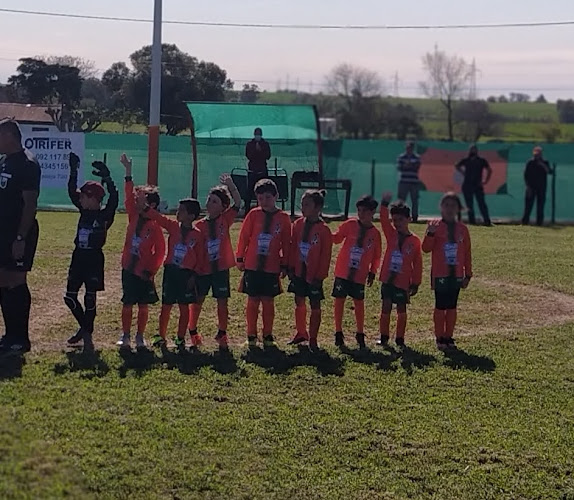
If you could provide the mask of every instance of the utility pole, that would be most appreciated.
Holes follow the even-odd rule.
[[[472,65],[471,63],[470,78],[469,100],[476,100],[477,96],[477,71],[475,59],[473,57]]]
[[[393,89],[393,94],[395,98],[399,97],[399,76],[398,71],[396,71],[394,76]]]
[[[151,78],[150,111],[148,134],[148,169],[147,182],[151,185],[158,185],[158,179],[159,150],[160,128],[161,102],[162,53],[162,0],[154,0],[154,13],[153,32],[152,55]]]

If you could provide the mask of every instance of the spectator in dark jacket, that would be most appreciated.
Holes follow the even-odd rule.
[[[262,129],[258,127],[254,131],[254,138],[246,144],[245,156],[248,158],[248,176],[247,189],[244,197],[245,205],[245,214],[251,209],[251,201],[254,196],[254,185],[260,180],[268,177],[267,161],[271,158],[271,151],[269,143],[263,138]]]
[[[525,208],[522,223],[527,226],[530,222],[530,216],[536,199],[537,202],[537,213],[536,222],[538,226],[542,226],[544,221],[544,210],[546,198],[547,186],[547,176],[552,173],[550,165],[543,157],[543,152],[541,147],[536,147],[533,151],[533,157],[527,162],[524,174],[524,178],[526,186],[525,201]]]

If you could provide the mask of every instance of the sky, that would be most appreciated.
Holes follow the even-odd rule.
[[[442,51],[476,61],[478,96],[484,98],[516,91],[536,96],[542,93],[550,100],[574,97],[574,26],[496,29],[389,31],[285,30],[163,25],[163,42],[177,44],[179,48],[200,59],[215,62],[226,70],[238,89],[245,83],[257,83],[261,89],[275,90],[279,87],[294,90],[319,92],[326,90],[326,76],[333,67],[343,62],[376,70],[387,83],[387,93],[394,94],[394,76],[398,74],[398,94],[402,96],[420,96],[419,83],[424,77],[420,58],[437,45]],[[212,0],[163,0],[164,20],[298,24],[410,25],[561,21],[574,21],[574,2],[570,0],[483,0],[479,2],[436,0],[402,0],[395,2],[375,0]],[[152,24],[56,18],[0,12],[0,82],[5,82],[15,71],[19,58],[37,55],[74,55],[93,60],[102,72],[115,61],[127,61],[130,54],[142,46],[151,43]],[[16,9],[152,19],[154,0],[99,0],[95,2],[73,2],[69,0],[2,0],[0,7]]]

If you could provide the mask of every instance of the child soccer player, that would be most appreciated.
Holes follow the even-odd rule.
[[[248,344],[251,348],[257,345],[258,337],[257,325],[260,303],[262,306],[264,347],[274,346],[273,325],[275,312],[274,298],[281,293],[280,277],[285,277],[288,267],[289,251],[291,236],[291,223],[289,215],[276,207],[278,192],[276,184],[271,179],[262,179],[256,183],[254,190],[259,207],[249,212],[244,221],[240,233],[237,248],[237,267],[244,272],[240,288],[242,292],[248,295],[246,312]]]
[[[435,293],[434,325],[437,347],[441,350],[455,347],[453,336],[457,318],[457,305],[460,289],[466,289],[470,282],[472,275],[471,241],[468,229],[462,222],[457,221],[457,215],[462,209],[462,204],[459,197],[455,193],[449,192],[444,195],[440,204],[442,219],[430,222],[421,249],[426,253],[432,253],[431,260],[431,286]]]
[[[200,203],[194,199],[184,199],[179,201],[179,206],[174,220],[159,213],[148,205],[145,212],[146,216],[155,221],[168,232],[168,252],[164,267],[162,290],[162,307],[159,322],[159,334],[155,336],[152,341],[153,346],[162,348],[167,345],[166,338],[171,311],[174,304],[178,304],[180,312],[177,335],[175,340],[176,348],[181,351],[185,351],[185,337],[190,315],[190,305],[196,302],[197,298],[196,282],[197,270],[202,265],[203,255],[203,234],[192,225],[200,213]],[[145,193],[139,191],[138,195],[145,197]]]
[[[364,195],[356,203],[357,217],[342,224],[333,236],[333,242],[337,244],[345,242],[338,255],[335,270],[335,280],[332,295],[335,299],[334,305],[335,327],[335,345],[340,347],[344,346],[343,323],[344,308],[347,296],[351,297],[354,303],[356,324],[356,339],[360,348],[366,348],[364,329],[364,309],[365,283],[371,287],[381,262],[382,245],[381,234],[373,224],[373,218],[379,203],[371,196]]]
[[[203,263],[199,270],[197,284],[198,296],[197,301],[191,308],[189,330],[193,345],[201,345],[202,339],[197,330],[198,322],[204,301],[210,290],[217,301],[218,331],[215,339],[221,349],[228,349],[227,327],[228,323],[228,300],[230,296],[230,269],[236,266],[230,235],[230,228],[233,224],[240,208],[241,196],[230,175],[224,174],[220,179],[222,185],[213,187],[209,193],[206,204],[207,216],[196,224],[197,229],[202,233],[205,247]],[[230,193],[234,204],[230,206]]]
[[[157,208],[160,202],[160,198],[156,188],[150,186],[134,187],[132,176],[132,161],[124,153],[120,160],[126,171],[125,184],[125,206],[128,217],[128,224],[122,257],[122,282],[123,294],[122,325],[123,333],[117,345],[128,350],[131,346],[131,334],[133,306],[138,304],[138,310],[136,339],[136,347],[140,349],[146,346],[144,336],[149,314],[149,305],[157,303],[159,299],[155,286],[154,278],[165,257],[165,242],[161,228],[156,222],[149,219],[145,213],[146,207]],[[141,192],[146,196],[137,196]]]
[[[108,202],[104,208],[100,207],[106,192],[101,184],[92,180],[85,182],[78,191],[77,187],[80,158],[72,152],[69,159],[70,173],[68,184],[68,192],[71,202],[79,209],[80,215],[74,242],[75,246],[68,274],[67,288],[64,300],[71,311],[79,326],[78,332],[68,339],[68,344],[74,346],[83,341],[84,350],[93,350],[93,333],[96,314],[97,292],[104,290],[104,255],[102,249],[106,242],[107,232],[113,223],[119,200],[118,191],[110,175],[110,171],[104,163],[97,161],[92,164],[94,169],[93,174],[101,178],[109,193]],[[78,293],[83,284],[85,286],[84,309],[78,299]]]
[[[392,198],[392,193],[384,193],[380,209],[380,221],[386,241],[386,249],[380,274],[382,307],[380,322],[380,335],[379,345],[387,345],[390,334],[390,321],[393,304],[397,304],[397,328],[395,341],[398,347],[403,347],[407,321],[407,305],[410,301],[410,297],[416,295],[422,280],[422,255],[420,239],[409,230],[410,208],[401,201],[390,205],[390,215],[392,219],[392,225],[389,216],[389,205]]]
[[[327,278],[330,266],[332,249],[332,236],[328,227],[320,217],[326,194],[324,190],[308,190],[303,194],[301,202],[301,209],[303,216],[293,224],[289,266],[291,281],[287,291],[295,294],[295,305],[296,335],[288,344],[295,345],[308,341],[311,349],[318,349],[318,334],[321,322],[321,301],[325,298],[323,290],[323,281]],[[308,332],[307,329],[307,315],[306,300],[309,296],[311,311]]]

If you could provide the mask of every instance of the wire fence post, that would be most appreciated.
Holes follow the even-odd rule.
[[[371,196],[375,197],[375,174],[376,160],[372,158],[371,167],[371,177],[370,181],[371,185]]]
[[[556,222],[556,180],[557,164],[553,162],[553,167],[551,185],[551,194],[552,198],[551,213],[551,222],[553,226]]]

